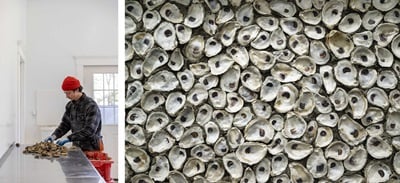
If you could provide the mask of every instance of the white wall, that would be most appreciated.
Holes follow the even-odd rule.
[[[39,130],[36,124],[36,103],[35,98],[37,90],[53,90],[62,93],[61,86],[62,81],[66,75],[77,75],[73,56],[117,56],[117,1],[111,0],[71,0],[67,1],[61,0],[32,0],[27,2],[27,43],[26,86],[25,127],[26,131],[23,134],[25,143],[33,143],[39,141]],[[48,100],[59,100],[61,99],[50,98]],[[58,123],[61,118],[61,117],[54,123]],[[59,106],[63,110],[64,106]]]
[[[118,0],[42,0],[28,0],[27,5],[27,41],[25,89],[25,110],[22,138],[24,144],[31,144],[42,140],[37,119],[37,103],[36,93],[42,91],[52,91],[60,94],[58,98],[54,95],[49,96],[46,102],[60,103],[62,104],[46,111],[48,114],[63,111],[67,101],[61,89],[61,83],[65,76],[70,75],[77,75],[76,64],[73,57],[110,56],[117,57],[118,33],[117,28]],[[43,123],[51,123],[58,125],[62,116],[60,116]],[[114,142],[117,144],[117,137]]]
[[[17,139],[16,135],[17,129],[18,112],[17,105],[17,92],[18,75],[17,71],[18,67],[18,41],[21,45],[21,50],[24,50],[25,36],[25,20],[26,0],[0,0],[0,74],[0,81],[1,85],[0,94],[1,99],[0,106],[0,132],[1,136],[0,141],[0,158],[4,153]]]

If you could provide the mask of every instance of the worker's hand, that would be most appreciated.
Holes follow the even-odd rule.
[[[60,139],[62,140],[58,140],[56,143],[57,145],[62,146],[65,144],[70,142],[70,140],[68,139]]]
[[[56,136],[54,135],[52,135],[48,137],[43,140],[43,142],[51,142],[52,143],[56,138]]]

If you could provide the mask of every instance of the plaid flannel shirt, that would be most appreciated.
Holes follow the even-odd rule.
[[[68,135],[67,138],[83,150],[97,150],[98,141],[101,139],[101,124],[102,126],[101,118],[101,114],[99,109],[95,101],[84,93],[77,101],[71,101],[66,104],[65,112],[62,118],[61,122],[57,128],[53,133],[57,139],[61,137],[71,130],[72,134]]]

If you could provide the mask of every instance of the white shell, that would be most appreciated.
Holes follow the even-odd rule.
[[[243,167],[241,163],[234,153],[230,153],[223,156],[223,164],[225,168],[225,169],[229,174],[232,178],[236,179],[240,178],[243,174]]]
[[[153,35],[155,39],[155,41],[159,46],[165,50],[172,50],[176,48],[178,43],[176,39],[175,27],[174,27],[172,23],[162,22],[155,30]]]
[[[150,157],[147,153],[147,152],[140,148],[134,146],[130,146],[127,148],[127,152],[125,156],[125,157],[127,160],[127,161],[134,172],[139,173],[144,172],[148,170],[150,166]]]
[[[265,144],[256,142],[246,142],[242,144],[241,144],[236,151],[236,156],[241,162],[249,165],[253,165],[256,164],[262,160],[267,153],[267,147]]]
[[[156,156],[155,159],[155,164],[152,165],[149,172],[149,177],[156,181],[164,181],[168,176],[170,171],[169,168],[169,162],[166,156]]]
[[[344,4],[338,0],[332,0],[334,1],[329,1],[324,4],[322,11],[322,21],[328,28],[332,28],[340,21],[344,8]]]
[[[125,104],[125,108],[129,108],[135,105],[139,102],[141,97],[143,96],[144,90],[142,85],[141,82],[137,81],[135,81],[133,82],[128,84],[127,89],[125,100],[127,101]]]
[[[345,159],[343,163],[346,170],[353,171],[358,171],[362,169],[365,165],[367,161],[367,152],[363,146],[361,145],[353,148],[350,152],[349,156]]]
[[[327,173],[328,168],[327,165],[327,161],[324,156],[324,153],[321,148],[315,148],[312,154],[308,157],[307,161],[306,166],[309,171],[314,178],[320,178],[326,175]]]
[[[352,41],[349,37],[349,36],[339,31],[333,30],[329,32],[327,36],[327,47],[330,48],[330,49],[336,57],[340,59],[349,57],[351,52],[354,48],[354,45]],[[334,1],[329,1],[332,2]]]
[[[345,143],[341,141],[334,141],[326,148],[325,153],[325,157],[327,158],[331,158],[336,160],[339,161],[345,160],[349,155],[350,151],[350,147]]]
[[[161,17],[158,11],[154,10],[146,10],[143,15],[143,27],[147,30],[152,30],[156,27],[158,26],[161,21]]]
[[[203,22],[204,16],[204,8],[201,4],[197,3],[194,3],[189,6],[188,13],[184,19],[184,24],[189,27],[191,28],[195,28],[200,26]]]
[[[289,140],[285,147],[285,151],[290,159],[295,160],[299,160],[303,159],[312,153],[313,149],[313,146],[304,142],[295,140],[291,140],[290,142]]]
[[[266,119],[257,118],[249,122],[249,123],[245,128],[244,132],[244,136],[247,141],[260,141],[266,143],[270,142],[273,139],[274,135],[274,129]]]
[[[369,137],[367,140],[366,147],[367,151],[373,158],[377,159],[381,159],[389,157],[392,154],[393,150],[391,145],[385,140],[380,137]]]
[[[351,118],[347,115],[345,113],[340,119],[338,124],[339,134],[342,140],[343,140],[348,144],[352,146],[357,145],[364,141],[366,139],[367,133],[365,129],[360,124],[356,122]]]
[[[293,162],[289,164],[290,176],[290,180],[293,182],[298,182],[298,180],[300,180],[305,183],[312,183],[314,179],[313,178],[312,174],[310,173],[308,169],[305,168],[302,164]]]

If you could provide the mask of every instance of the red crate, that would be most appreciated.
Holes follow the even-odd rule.
[[[87,157],[90,161],[107,183],[111,183],[113,182],[110,175],[111,171],[111,165],[113,162],[110,157],[108,157],[107,153],[90,151],[91,152],[85,152],[85,153]]]

